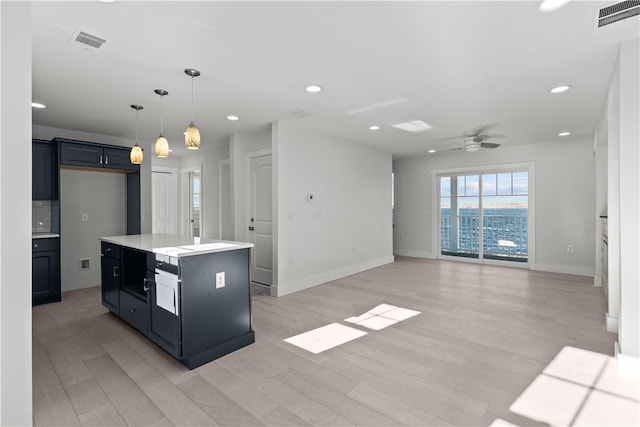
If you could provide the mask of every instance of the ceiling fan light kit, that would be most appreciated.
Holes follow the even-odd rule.
[[[190,68],[184,69],[184,73],[191,77],[191,110],[192,114],[191,121],[187,128],[185,132],[185,147],[191,150],[195,150],[199,149],[201,141],[200,133],[193,120],[194,113],[193,112],[194,108],[193,95],[193,78],[200,76],[200,72],[198,70]]]

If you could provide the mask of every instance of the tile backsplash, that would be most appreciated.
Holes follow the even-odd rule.
[[[32,201],[32,232],[36,233],[45,232],[52,232],[52,201]]]

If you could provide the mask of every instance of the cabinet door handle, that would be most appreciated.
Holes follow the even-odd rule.
[[[105,155],[105,165],[108,165],[108,156]]]
[[[116,278],[117,278],[119,274],[118,267],[119,266],[113,266],[113,277]]]
[[[38,244],[36,242],[34,245],[34,248],[38,248]]]
[[[101,154],[99,157],[99,164],[102,164],[103,162],[103,157]]]
[[[129,313],[133,313],[136,312],[136,308],[131,308],[129,311]]]
[[[144,278],[143,281],[143,289],[146,293],[150,288],[151,287],[147,284],[150,282],[152,283],[154,282],[147,278]]]

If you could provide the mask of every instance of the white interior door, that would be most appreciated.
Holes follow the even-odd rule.
[[[249,207],[248,232],[249,240],[255,244],[251,259],[251,269],[252,281],[270,286],[272,282],[272,168],[272,155],[265,155],[249,158]]]
[[[154,169],[152,172],[152,233],[177,234],[177,170],[168,169]]]

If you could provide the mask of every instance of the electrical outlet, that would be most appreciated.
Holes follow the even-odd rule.
[[[82,213],[81,216],[81,221],[83,222],[87,222],[88,220],[88,213]]]
[[[225,287],[225,272],[220,272],[216,273],[216,289],[222,288]]]
[[[570,253],[574,253],[574,246],[572,245],[568,245],[567,248],[567,252]]]

